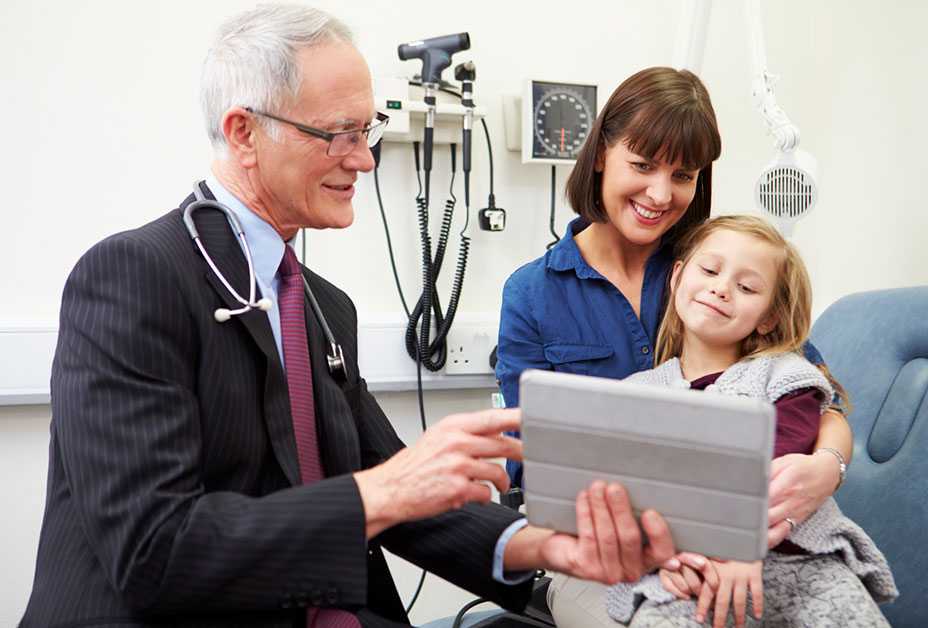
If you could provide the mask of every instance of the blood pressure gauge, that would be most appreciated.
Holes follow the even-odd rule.
[[[522,162],[562,164],[574,162],[591,129],[597,113],[596,85],[529,80],[526,84],[522,102]]]

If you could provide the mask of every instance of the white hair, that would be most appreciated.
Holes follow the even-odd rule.
[[[204,62],[201,77],[201,105],[209,138],[217,156],[226,156],[227,146],[222,127],[222,119],[226,111],[235,106],[251,107],[257,110],[275,112],[298,96],[302,77],[297,57],[301,50],[324,42],[337,41],[354,44],[352,33],[346,25],[323,11],[299,5],[267,4],[234,16],[221,26]],[[274,140],[278,139],[278,127],[272,120],[257,117]]]

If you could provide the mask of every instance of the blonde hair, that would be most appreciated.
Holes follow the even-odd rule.
[[[775,288],[767,315],[774,321],[774,327],[768,333],[762,334],[755,330],[742,341],[739,354],[740,359],[793,352],[802,355],[802,348],[808,337],[811,325],[812,290],[807,270],[799,252],[768,222],[758,217],[745,215],[728,215],[707,220],[691,230],[676,244],[675,257],[685,267],[691,260],[699,245],[715,232],[725,230],[745,234],[770,245],[781,252]],[[682,354],[684,326],[675,308],[673,294],[682,276],[682,267],[670,294],[665,314],[658,332],[655,350],[655,366]],[[817,365],[833,386],[843,407],[851,408],[846,391],[833,377],[824,365]]]

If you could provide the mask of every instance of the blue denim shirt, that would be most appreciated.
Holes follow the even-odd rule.
[[[580,217],[571,222],[563,238],[543,256],[521,267],[512,274],[504,286],[498,341],[496,375],[507,407],[517,407],[519,403],[519,378],[523,370],[533,368],[620,379],[639,371],[653,368],[653,348],[665,303],[665,293],[672,264],[672,251],[666,246],[660,248],[647,260],[642,288],[639,318],[624,294],[583,259],[573,237],[590,224]],[[513,486],[522,486],[522,464],[509,459],[507,469]],[[806,343],[805,351],[807,359],[816,364],[822,363],[822,358],[810,343]]]
[[[496,374],[507,407],[517,407],[519,403],[519,377],[523,370],[532,368],[622,379],[632,373],[653,367],[653,347],[664,304],[664,295],[672,259],[669,247],[662,247],[647,260],[642,289],[639,319],[625,295],[584,260],[573,237],[590,224],[580,217],[571,222],[562,239],[543,256],[521,267],[511,275],[504,286],[500,322]],[[521,486],[521,462],[507,461],[507,468],[514,486]]]

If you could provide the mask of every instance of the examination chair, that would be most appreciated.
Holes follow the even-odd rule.
[[[835,496],[842,510],[869,533],[890,563],[901,596],[894,603],[880,607],[894,628],[923,627],[928,625],[928,453],[928,286],[857,293],[836,301],[817,320],[810,336],[837,380],[846,388],[853,408],[849,418],[854,434],[854,452],[845,483]]]

